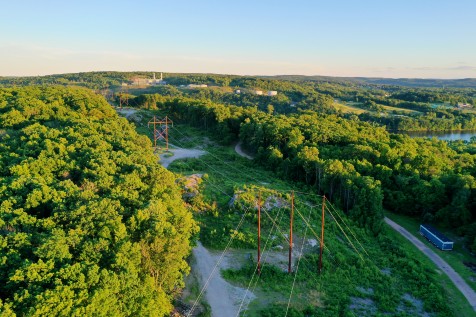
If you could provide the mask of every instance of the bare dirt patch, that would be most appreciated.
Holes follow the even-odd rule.
[[[241,141],[236,144],[235,149],[236,153],[243,157],[248,158],[246,159],[252,160],[253,158],[252,156],[244,152],[242,148],[242,143]]]
[[[163,167],[167,168],[172,162],[179,159],[192,158],[198,158],[206,153],[205,151],[197,149],[172,148],[167,152],[160,155],[160,163],[161,163]],[[170,156],[169,152],[173,154],[174,155]]]
[[[206,299],[211,309],[211,314],[213,317],[232,316],[236,316],[238,312],[241,303],[246,294],[244,306],[246,308],[247,303],[255,298],[254,294],[242,288],[234,286],[223,279],[220,274],[220,270],[233,267],[237,261],[231,260],[236,257],[227,255],[214,272],[213,270],[220,257],[221,253],[210,252],[199,242],[193,251],[196,263],[192,266],[192,270],[196,272],[199,278],[201,288],[208,282],[205,294]]]
[[[129,119],[129,117],[136,113],[138,111],[137,109],[127,108],[119,109],[121,108],[115,108],[116,111],[121,115],[128,119]]]

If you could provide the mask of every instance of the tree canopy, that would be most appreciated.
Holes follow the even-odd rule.
[[[32,316],[163,316],[170,313],[172,296],[183,286],[182,275],[190,270],[185,260],[190,250],[190,238],[198,230],[191,215],[185,208],[173,174],[158,165],[149,139],[136,133],[133,125],[118,116],[105,100],[85,88],[43,87],[11,88],[0,89],[0,285],[0,309],[5,315]]]

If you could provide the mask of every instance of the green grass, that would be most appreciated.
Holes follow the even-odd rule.
[[[476,263],[476,257],[470,254],[470,252],[464,247],[463,240],[448,230],[439,230],[455,242],[453,251],[441,251],[435,247],[419,234],[419,227],[421,223],[416,219],[406,216],[387,212],[386,216],[406,229],[421,241],[427,245],[449,264],[466,282],[472,289],[476,291],[476,273],[472,272],[468,267],[463,264],[463,262],[471,262]]]
[[[442,273],[431,260],[422,253],[409,241],[394,230],[389,231],[389,236],[406,250],[410,257],[418,261],[427,267],[432,268],[438,275],[438,279],[447,294],[445,299],[449,304],[455,316],[462,317],[471,317],[475,315],[475,313],[473,309],[466,299],[456,287],[446,274]],[[393,220],[419,238],[427,243],[426,239],[422,238],[417,232],[419,225],[416,227],[414,222],[399,215],[387,213],[386,216]],[[440,257],[443,252],[439,252]]]
[[[351,103],[347,102],[346,104],[337,102],[336,101],[333,105],[337,110],[341,110],[344,113],[353,113],[358,115],[369,111],[365,110],[364,110],[355,106],[359,103]]]
[[[401,112],[409,114],[421,114],[421,112],[414,110],[402,108],[389,106],[382,105],[383,108],[387,111],[394,111]]]

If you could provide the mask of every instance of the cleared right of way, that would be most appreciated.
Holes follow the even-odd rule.
[[[438,268],[442,270],[451,280],[466,298],[476,312],[476,294],[474,290],[468,285],[452,267],[437,254],[404,228],[393,221],[386,217],[385,216],[384,220],[389,225],[412,243],[432,261],[436,264]]]

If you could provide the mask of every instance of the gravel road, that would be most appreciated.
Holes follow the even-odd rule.
[[[233,317],[237,315],[240,304],[245,294],[246,290],[232,285],[223,279],[220,275],[220,268],[227,267],[230,265],[223,263],[213,273],[206,289],[205,296],[207,301],[210,306],[212,313],[212,317]],[[219,258],[219,255],[212,255],[199,241],[193,250],[193,254],[196,260],[196,263],[192,269],[198,272],[201,288],[205,284],[207,280],[212,273],[213,269]],[[253,299],[255,297],[250,291],[246,295],[246,301]]]
[[[385,222],[407,239],[436,264],[438,268],[442,270],[451,280],[455,285],[462,293],[466,298],[476,312],[476,294],[474,290],[468,285],[452,267],[431,249],[417,238],[405,229],[393,221],[386,217],[384,217]]]
[[[236,153],[243,157],[248,158],[246,159],[252,160],[253,158],[253,157],[243,152],[242,148],[241,147],[242,143],[241,141],[236,144],[235,149]]]
[[[175,149],[170,149],[170,150],[173,154],[173,156],[166,157],[168,156],[165,153],[160,155],[160,163],[161,163],[163,167],[168,168],[169,164],[178,159],[191,158],[197,158],[205,154],[206,154],[206,152],[201,150],[195,149],[189,149],[177,148]]]

